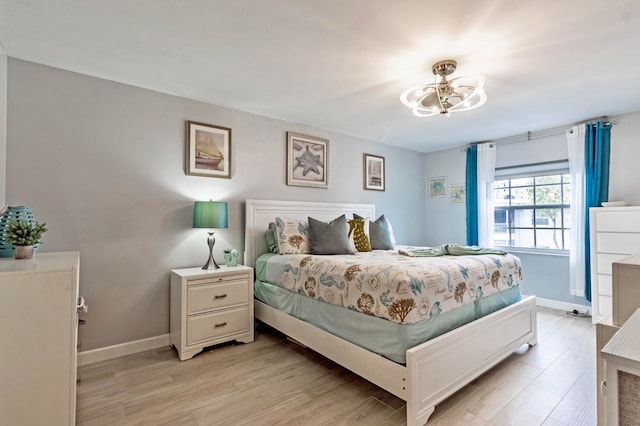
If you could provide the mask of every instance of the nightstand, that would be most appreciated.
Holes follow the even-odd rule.
[[[180,360],[183,361],[191,358],[206,347],[234,340],[246,343],[254,341],[253,282],[253,268],[240,265],[232,267],[223,266],[215,270],[203,270],[197,267],[193,268],[177,269],[171,271],[170,323],[170,342],[177,349]]]

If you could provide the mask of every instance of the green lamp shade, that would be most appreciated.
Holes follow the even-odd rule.
[[[196,201],[194,207],[193,228],[207,228],[211,229],[218,228],[228,228],[227,202],[200,201]]]

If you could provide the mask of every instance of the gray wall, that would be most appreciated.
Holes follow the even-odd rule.
[[[611,139],[611,161],[610,174],[609,201],[622,200],[627,201],[632,205],[640,205],[640,168],[638,165],[638,159],[640,159],[640,144],[638,141],[638,135],[640,135],[640,112],[627,114],[610,117],[615,120],[617,124],[612,128]]]
[[[640,205],[640,169],[636,164],[640,154],[640,145],[636,140],[640,130],[640,112],[610,117],[618,122],[612,129],[612,140],[610,174],[610,200],[624,200],[633,205]],[[515,252],[521,259],[524,271],[523,292],[543,298],[575,304],[588,304],[585,299],[570,295],[569,287],[569,255],[548,255],[536,253]],[[517,142],[521,137],[507,138],[497,141],[496,167],[504,167],[508,166],[567,159],[567,145],[563,131],[571,125],[564,127],[534,133],[541,138]],[[428,198],[426,200],[426,241],[430,246],[446,242],[466,243],[466,218],[464,207],[449,205],[447,198]],[[465,153],[459,148],[426,154],[425,169],[426,177],[447,176],[449,183],[462,183],[465,179]]]
[[[465,184],[465,175],[466,153],[461,147],[427,154],[425,159],[426,183],[429,178],[447,176],[447,188],[445,197],[427,197],[425,202],[426,234],[426,245],[433,246],[447,243],[466,244],[466,208],[464,204],[450,204],[449,195],[449,184]]]
[[[243,248],[244,199],[263,198],[371,203],[392,222],[398,241],[419,245],[424,239],[424,220],[425,184],[423,178],[424,154],[317,129],[172,96],[10,58],[8,64],[7,203],[29,205],[39,221],[47,222],[49,230],[44,236],[42,251],[79,250],[81,254],[81,292],[91,306],[80,336],[85,350],[161,335],[169,332],[169,269],[201,265],[207,258],[206,232],[191,229],[193,201],[211,199],[229,201],[229,229],[217,231],[214,255],[221,262],[223,248]],[[185,120],[193,120],[232,128],[232,179],[188,176],[184,174]],[[330,139],[329,189],[290,187],[285,184],[285,136],[288,130]],[[362,190],[362,152],[385,156],[388,178],[385,192]]]

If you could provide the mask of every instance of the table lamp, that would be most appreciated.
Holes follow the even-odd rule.
[[[209,270],[218,269],[219,265],[215,261],[213,257],[213,247],[215,243],[214,232],[214,228],[228,228],[227,202],[200,201],[196,201],[194,207],[193,228],[209,228],[207,241],[210,251],[208,260],[202,268],[204,270]]]

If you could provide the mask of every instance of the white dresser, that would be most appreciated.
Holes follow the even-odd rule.
[[[75,425],[76,393],[77,319],[79,252],[63,252],[58,253],[37,253],[33,259],[19,260],[5,258],[0,261],[0,340],[4,346],[0,353],[0,425]]]
[[[590,249],[593,323],[597,322],[603,317],[612,311],[612,262],[628,257],[632,254],[640,252],[640,206],[624,207],[590,208]]]

